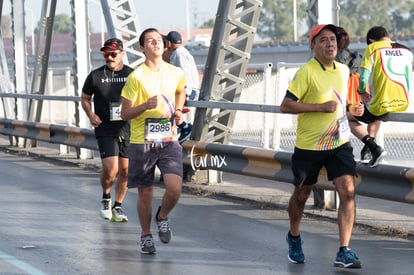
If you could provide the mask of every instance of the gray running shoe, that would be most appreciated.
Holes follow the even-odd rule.
[[[141,236],[140,245],[142,254],[156,254],[156,251],[152,234],[146,234],[148,235]]]
[[[157,224],[159,231],[158,230],[159,239],[164,243],[168,243],[170,242],[172,237],[172,233],[170,228],[169,226],[169,222],[168,218],[160,219],[158,219],[158,215],[160,211],[161,207],[159,207],[157,213],[155,217],[155,220]]]

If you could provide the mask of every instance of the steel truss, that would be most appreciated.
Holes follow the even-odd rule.
[[[206,63],[205,72],[202,82],[199,100],[206,101],[239,102],[240,97],[254,40],[256,33],[256,29],[262,5],[262,1],[249,0],[241,1],[220,0],[213,32],[211,44]],[[208,108],[197,108],[194,125],[190,139],[208,142],[216,142],[224,144],[228,144],[232,128],[234,123],[236,111],[223,109],[216,110]]]

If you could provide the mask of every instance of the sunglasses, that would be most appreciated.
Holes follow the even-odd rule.
[[[112,58],[116,58],[120,52],[119,51],[116,51],[112,52],[103,52],[103,54],[104,58],[108,58],[110,55]]]

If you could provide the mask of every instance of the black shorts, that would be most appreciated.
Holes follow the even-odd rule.
[[[294,185],[298,187],[305,185],[311,185],[317,183],[318,177],[321,169],[323,166],[327,169],[328,180],[332,180],[335,178],[346,175],[356,175],[356,163],[353,154],[353,149],[349,142],[341,146],[332,150],[321,151],[305,150],[295,148],[292,158],[292,169],[294,176]]]
[[[124,158],[128,158],[128,153],[127,148],[130,142],[123,137],[108,137],[104,136],[106,137],[97,137],[97,141],[100,153],[101,160],[108,157],[117,156]]]
[[[357,120],[367,124],[371,123],[375,121],[381,120],[382,121],[383,116],[387,115],[386,114],[381,116],[376,116],[369,112],[369,111],[367,107],[368,106],[364,106],[364,112],[362,116],[354,116]]]

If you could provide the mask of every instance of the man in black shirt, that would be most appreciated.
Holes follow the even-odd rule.
[[[128,121],[123,121],[120,116],[121,110],[121,91],[129,74],[134,70],[121,62],[125,54],[122,41],[116,38],[111,38],[106,41],[101,49],[106,64],[92,71],[87,77],[83,86],[81,100],[82,106],[94,128],[102,162],[102,170],[100,178],[103,193],[101,203],[101,209],[100,214],[102,218],[118,222],[127,222],[128,218],[123,211],[121,206],[127,192],[128,157],[127,152],[127,146],[129,145],[130,127]],[[111,209],[112,202],[110,191],[118,172],[118,176],[115,189],[115,201]],[[93,96],[94,112],[92,108],[91,100]]]

